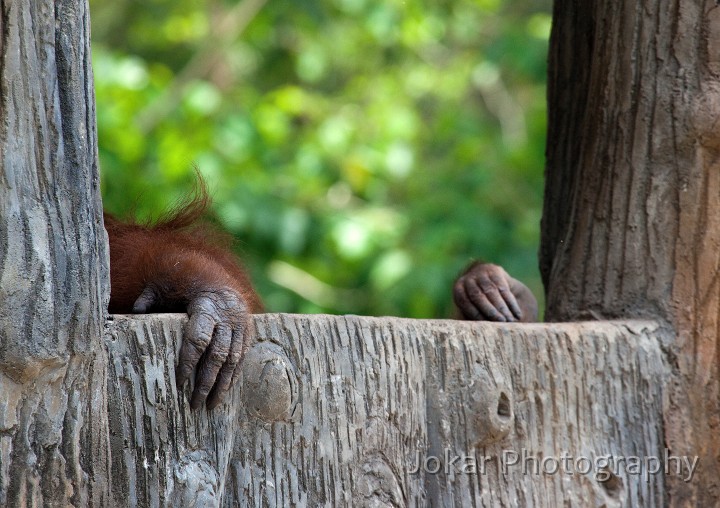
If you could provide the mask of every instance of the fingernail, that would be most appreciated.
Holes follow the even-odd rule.
[[[193,394],[190,405],[191,409],[196,410],[202,407],[203,403],[205,400],[203,396],[199,394]]]
[[[207,407],[210,411],[211,410],[218,406],[222,402],[222,398],[221,396],[213,395],[213,396],[209,397],[207,403]]]

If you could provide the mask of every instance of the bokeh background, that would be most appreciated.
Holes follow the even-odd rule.
[[[153,217],[193,188],[195,164],[209,184],[214,198],[212,220],[231,234],[269,311],[309,313],[322,312],[427,317],[451,317],[451,283],[473,257],[498,263],[543,296],[537,265],[546,119],[545,92],[547,43],[550,29],[550,0],[465,0],[424,2],[417,0],[326,0],[289,2],[202,0],[90,0],[102,186],[105,209],[121,216]]]

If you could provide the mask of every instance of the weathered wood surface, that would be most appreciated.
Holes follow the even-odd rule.
[[[720,299],[720,6],[716,0],[683,1],[605,0],[586,2],[555,0],[549,61],[547,169],[540,260],[547,295],[546,319],[563,321],[587,318],[602,319],[651,317],[668,323],[666,349],[672,377],[665,414],[666,443],[679,454],[701,454],[703,467],[695,482],[669,482],[670,502],[676,506],[719,506],[720,500],[720,338],[718,316]]]
[[[102,340],[109,290],[106,236],[102,224],[96,152],[94,100],[89,45],[89,19],[86,2],[79,0],[0,0],[0,506],[53,506],[103,504],[109,497],[107,423],[100,412],[94,418],[92,409],[105,407],[106,361]]]
[[[663,457],[662,411],[664,370],[655,323],[637,321],[570,324],[506,325],[384,318],[280,315],[257,315],[258,339],[243,366],[246,374],[228,402],[213,412],[189,410],[187,394],[176,392],[173,365],[185,318],[181,315],[115,316],[107,341],[109,354],[108,393],[114,506],[155,506],[188,505],[209,506],[563,506],[663,506],[664,474],[634,475],[622,468],[605,483],[593,474],[569,473],[560,460],[564,453],[571,457]],[[524,449],[529,456],[557,458],[561,469],[551,475],[553,463],[549,458],[538,474],[510,464],[513,453],[522,454]],[[419,456],[428,466],[413,474]],[[475,462],[475,475],[466,468]]]

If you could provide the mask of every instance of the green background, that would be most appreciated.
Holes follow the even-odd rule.
[[[90,0],[103,197],[105,209],[121,216],[134,214],[143,219],[154,216],[192,189],[195,164],[207,181],[214,198],[212,220],[235,237],[237,248],[270,312],[321,312],[420,317],[451,317],[451,284],[457,274],[475,257],[499,263],[541,297],[537,260],[546,120],[545,95],[547,41],[550,28],[550,1],[461,0],[449,2],[338,0],[296,2],[156,0]]]

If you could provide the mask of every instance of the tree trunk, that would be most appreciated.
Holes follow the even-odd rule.
[[[715,0],[656,2],[609,0],[586,2],[556,0],[549,64],[549,116],[545,206],[542,225],[541,268],[546,287],[548,320],[566,320],[583,318],[656,317],[664,322],[659,338],[672,373],[665,383],[669,395],[664,409],[665,441],[674,454],[700,455],[700,477],[693,482],[672,481],[669,486],[671,505],[711,506],[720,503],[720,404],[718,330],[720,241],[720,8]]]
[[[105,406],[106,356],[101,344],[109,288],[106,238],[102,225],[97,164],[94,101],[89,48],[89,20],[86,3],[81,0],[0,0],[0,243],[0,506],[87,505],[90,501],[101,506],[108,498],[109,449],[107,419],[96,408]]]

